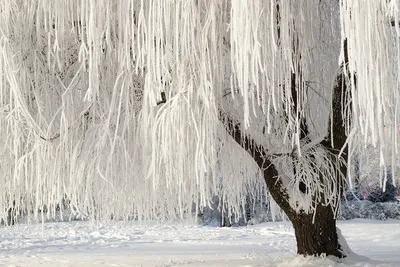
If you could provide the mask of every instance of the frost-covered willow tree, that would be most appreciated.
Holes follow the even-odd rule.
[[[373,145],[380,149],[380,166],[394,165],[397,152],[396,134],[388,142],[385,130],[392,126],[394,134],[399,103],[399,2],[395,0],[364,1],[360,0],[219,0],[123,0],[119,1],[99,0],[1,0],[0,9],[0,210],[14,209],[19,213],[53,216],[67,203],[75,213],[92,219],[175,219],[198,214],[218,196],[221,210],[234,218],[244,213],[247,198],[260,199],[267,188],[271,197],[285,212],[294,225],[299,254],[346,256],[338,241],[335,219],[346,180],[351,186],[352,177],[347,178],[347,165],[354,147]]]

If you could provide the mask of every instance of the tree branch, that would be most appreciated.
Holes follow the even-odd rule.
[[[330,122],[329,120],[328,136],[321,143],[325,148],[329,149],[333,153],[337,155],[342,148],[344,148],[343,158],[347,160],[347,148],[346,141],[347,143],[346,123],[343,114],[344,109],[345,111],[346,100],[349,93],[349,89],[346,83],[346,76],[348,61],[348,54],[347,40],[344,41],[344,62],[341,67],[342,71],[337,75],[335,85],[332,91],[332,104]],[[349,104],[351,105],[351,99]]]
[[[157,102],[157,106],[161,104],[166,103],[166,97],[165,92],[161,92],[161,101]]]
[[[220,120],[223,124],[228,132],[235,142],[241,146],[254,160],[258,166],[261,170],[269,192],[275,201],[283,210],[289,218],[293,218],[295,212],[289,203],[289,197],[287,193],[282,184],[282,182],[279,178],[277,169],[272,162],[265,149],[248,136],[242,134],[239,123],[236,123],[230,118],[220,112]]]

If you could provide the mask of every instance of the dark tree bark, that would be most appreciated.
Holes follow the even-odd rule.
[[[332,208],[333,207],[318,204],[316,209],[315,214],[309,214],[301,213],[292,218],[291,219],[295,233],[297,245],[297,253],[301,255],[322,255],[322,254],[335,256],[341,258],[345,256],[341,250],[340,244],[338,242],[338,238],[336,230],[336,222]]]
[[[7,211],[7,225],[10,226],[15,224],[15,212],[14,208],[9,208]]]

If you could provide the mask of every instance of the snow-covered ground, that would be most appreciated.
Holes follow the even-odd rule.
[[[400,266],[400,221],[376,221],[359,219],[339,223],[339,227],[351,248],[357,254],[369,257],[370,259],[355,258],[347,259],[342,262],[336,262],[329,259],[306,259],[295,256],[295,242],[294,233],[288,222],[265,223],[253,226],[234,228],[222,228],[181,223],[156,224],[151,226],[143,226],[130,222],[120,222],[107,225],[103,224],[92,225],[88,222],[66,222],[24,225],[0,228],[0,266],[141,266],[274,266],[278,267],[293,266]]]

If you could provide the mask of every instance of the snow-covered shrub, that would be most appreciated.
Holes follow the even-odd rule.
[[[260,202],[253,203],[250,197],[247,200],[247,204],[244,211],[240,217],[230,216],[228,214],[221,212],[221,208],[220,201],[218,197],[214,197],[211,207],[205,207],[202,212],[198,215],[199,223],[203,225],[217,226],[226,227],[233,227],[250,225],[254,225],[265,222],[287,220],[286,216],[282,210],[273,202],[269,202],[265,200]]]
[[[399,219],[400,221],[400,202],[398,201],[394,201],[396,202],[390,202],[382,203],[385,208],[385,214],[387,217],[388,218],[395,219]]]
[[[387,179],[385,191],[383,191],[383,188],[377,183],[373,184],[376,186],[370,188],[372,189],[368,192],[367,200],[368,200],[372,202],[382,202],[395,201],[396,199],[397,194],[397,190],[395,186],[393,185],[392,180],[392,173],[390,169],[388,169],[387,174]]]
[[[346,188],[345,193],[345,198],[347,201],[360,200],[364,199],[364,197],[362,193],[362,190],[358,187],[351,189],[350,188]]]
[[[393,184],[392,172],[390,168],[387,168],[387,178],[386,180],[385,191],[382,187],[379,181],[381,180],[375,175],[380,175],[375,173],[374,177],[369,177],[358,180],[355,186],[351,190],[348,186],[345,191],[345,199],[348,201],[359,200],[363,200],[365,199],[375,203],[380,202],[396,201],[397,192],[397,188]]]
[[[377,220],[396,219],[400,219],[400,201],[386,202],[372,202],[368,200],[358,201],[360,200],[354,200],[350,201],[343,201],[340,214],[338,215],[338,219],[342,220],[346,220],[358,218],[373,219]]]

